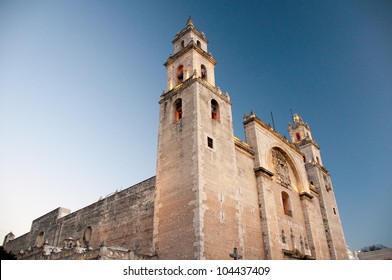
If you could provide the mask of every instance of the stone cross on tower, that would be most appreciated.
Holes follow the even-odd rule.
[[[236,247],[234,247],[233,251],[234,252],[229,255],[229,256],[235,260],[243,259],[242,258],[242,256],[238,254],[238,251]]]

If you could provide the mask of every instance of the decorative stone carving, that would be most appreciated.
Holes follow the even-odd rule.
[[[275,150],[272,150],[273,163],[275,168],[277,181],[280,184],[284,187],[290,189],[291,187],[290,175],[289,170],[289,165],[286,159],[282,153],[278,150],[274,149]]]

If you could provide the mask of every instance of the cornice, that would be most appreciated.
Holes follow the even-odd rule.
[[[306,163],[305,166],[307,168],[312,167],[316,167],[320,169],[326,174],[329,176],[330,175],[328,169],[325,167],[316,162],[317,161],[312,160],[312,161]]]
[[[237,147],[243,151],[247,154],[252,157],[254,157],[255,153],[253,149],[245,142],[236,137],[234,137],[234,142],[236,147]]]
[[[217,63],[210,53],[208,53],[206,52],[196,45],[194,41],[191,41],[189,44],[178,52],[170,56],[169,57],[165,63],[163,65],[166,67],[171,64],[175,62],[178,59],[184,54],[192,49],[196,51],[200,54],[210,62],[214,65],[218,64]]]
[[[306,199],[310,200],[313,199],[314,196],[310,193],[305,191],[304,191],[299,194],[301,199]]]
[[[274,172],[273,174],[272,172],[268,170],[263,167],[256,167],[258,168],[254,168],[254,171],[256,175],[257,176],[262,175],[260,174],[267,175],[268,177],[272,177],[274,176]]]
[[[310,138],[311,137],[307,137],[303,139],[302,140],[295,143],[295,145],[300,146],[298,147],[303,147],[309,144],[311,144],[315,146],[316,148],[320,150],[320,148],[317,142]]]
[[[198,78],[195,73],[193,75],[182,83],[176,86],[172,89],[168,91],[163,93],[161,96],[159,103],[160,104],[169,98],[173,97],[172,96],[181,92],[187,88],[191,85],[196,82],[198,82],[202,85],[207,88],[215,94],[215,95],[231,105],[230,97],[229,97],[228,93],[225,93],[221,91],[219,87],[215,87],[203,79],[202,80],[199,76]]]
[[[297,122],[299,123],[295,123],[293,124],[289,123],[289,129],[295,129],[301,127],[299,126],[303,126],[309,130],[310,130],[310,128],[308,124],[303,122]]]
[[[173,44],[181,38],[185,34],[192,31],[193,32],[201,39],[208,44],[208,41],[204,33],[199,31],[199,30],[192,25],[191,25],[186,26],[186,27],[176,34],[172,42]]]

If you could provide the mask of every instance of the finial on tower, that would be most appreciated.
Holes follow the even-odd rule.
[[[194,24],[192,19],[190,15],[186,23],[186,26],[189,26],[194,27]]]
[[[293,116],[293,119],[294,123],[297,123],[301,121],[301,119],[296,112]]]

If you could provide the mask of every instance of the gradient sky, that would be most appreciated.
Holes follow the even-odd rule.
[[[392,1],[188,1],[4,1],[0,1],[0,239],[10,231],[19,236],[29,231],[32,220],[60,206],[76,211],[109,194],[155,175],[158,125],[159,97],[166,86],[166,73],[163,64],[173,51],[171,41],[184,26],[189,16],[193,18],[197,28],[205,33],[209,41],[209,50],[218,62],[215,73],[216,85],[230,94],[233,106],[233,123],[236,136],[244,140],[242,117],[252,109],[258,117],[270,124],[273,111],[276,128],[281,134],[288,136],[287,125],[291,120],[290,108],[299,114],[311,127],[313,136],[320,146],[324,164],[331,174],[347,244],[352,249],[380,243],[392,248],[392,190]]]

